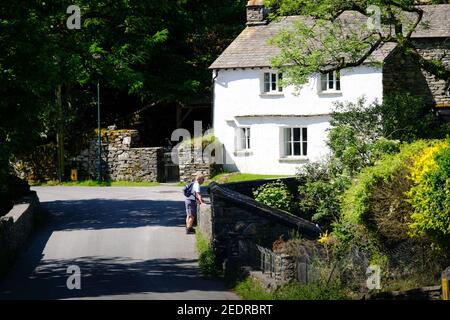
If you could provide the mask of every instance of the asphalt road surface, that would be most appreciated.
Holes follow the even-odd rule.
[[[203,276],[199,270],[195,248],[195,235],[185,235],[184,223],[185,219],[183,196],[180,188],[168,186],[130,188],[114,187],[107,188],[85,187],[34,187],[48,216],[40,228],[31,238],[28,245],[10,273],[0,283],[0,299],[180,299],[184,300],[229,299],[238,299],[235,294],[225,289],[221,282]],[[80,281],[81,289],[68,290],[67,281],[73,286],[77,285],[76,271],[80,269]]]

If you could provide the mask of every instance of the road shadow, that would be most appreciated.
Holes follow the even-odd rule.
[[[22,254],[11,271],[0,282],[0,299],[58,299],[111,296],[119,295],[128,296],[149,293],[152,299],[158,296],[150,294],[167,293],[181,294],[194,290],[206,292],[227,292],[222,283],[204,277],[200,271],[196,259],[175,258],[165,259],[137,260],[121,257],[87,257],[72,259],[44,259],[44,249],[55,231],[96,230],[119,228],[131,229],[150,226],[173,227],[184,227],[184,203],[180,201],[88,199],[84,200],[50,201],[42,204],[47,216],[41,228],[33,234]],[[68,290],[66,284],[68,277],[67,268],[72,265],[78,266],[81,271],[82,290]]]
[[[87,257],[71,260],[48,260],[41,264],[31,273],[26,281],[22,281],[21,286],[15,290],[0,292],[0,299],[63,299],[88,297],[92,298],[104,296],[125,295],[134,295],[144,293],[181,293],[189,291],[226,291],[222,284],[202,276],[194,259],[157,259],[146,261],[134,261],[118,257],[116,258]],[[66,269],[72,265],[79,266],[81,273],[81,290],[69,290],[66,283],[69,276]]]
[[[61,230],[69,231],[78,230],[95,230],[117,228],[135,228],[148,226],[182,227],[185,223],[185,214],[184,203],[180,201],[135,200],[93,199],[85,200],[66,200],[46,202],[41,204],[44,210],[50,213],[49,221],[54,231]]]

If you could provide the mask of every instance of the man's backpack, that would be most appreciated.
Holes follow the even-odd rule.
[[[194,183],[195,182],[192,182],[188,184],[184,187],[183,188],[183,192],[184,196],[188,198],[188,197],[192,196],[192,191]]]

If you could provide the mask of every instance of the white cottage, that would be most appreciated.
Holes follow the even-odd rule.
[[[286,17],[280,21],[268,23],[266,19],[267,14],[262,1],[254,0],[247,4],[247,27],[210,67],[213,71],[214,87],[213,127],[215,136],[223,143],[228,160],[225,169],[247,173],[292,175],[296,173],[298,167],[308,162],[321,161],[328,152],[326,143],[331,113],[335,102],[356,101],[360,96],[365,96],[368,102],[382,101],[385,89],[383,75],[385,66],[376,66],[368,62],[358,67],[328,74],[313,74],[297,95],[293,87],[281,87],[279,81],[283,75],[270,68],[271,60],[279,51],[275,47],[268,45],[268,40],[296,19],[304,19],[298,16]],[[371,56],[370,61],[384,61],[394,50],[394,44],[379,49]],[[346,12],[342,18],[355,19],[354,13]],[[444,7],[449,12],[450,6]],[[435,11],[435,6],[429,6]],[[425,36],[429,37],[431,31]]]

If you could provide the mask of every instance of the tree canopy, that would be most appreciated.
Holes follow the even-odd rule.
[[[95,115],[95,84],[99,79],[102,84],[102,90],[115,107],[104,111],[113,114],[129,114],[145,105],[163,101],[179,101],[186,103],[200,99],[208,100],[211,82],[208,66],[245,25],[245,0],[208,1],[194,0],[155,0],[147,1],[79,0],[75,2],[62,0],[48,1],[27,1],[5,0],[0,3],[0,115],[0,171],[6,172],[11,154],[17,155],[30,150],[31,146],[44,137],[54,138],[56,124],[62,121],[66,133],[72,133],[94,127]],[[75,4],[80,8],[81,18],[80,29],[68,29],[67,22],[72,13],[66,9]],[[60,86],[62,93],[63,117],[57,114],[55,92]],[[119,96],[126,97],[125,102]]]
[[[286,15],[302,15],[312,18],[308,20],[301,20],[295,23],[292,29],[286,29],[272,39],[272,43],[280,48],[281,52],[273,61],[274,66],[283,70],[286,75],[283,79],[289,84],[300,86],[306,83],[310,75],[315,72],[328,72],[357,66],[368,60],[375,51],[387,44],[394,44],[403,52],[414,59],[420,66],[440,79],[450,80],[450,68],[440,60],[428,60],[417,49],[412,37],[417,28],[425,24],[423,8],[417,6],[417,1],[409,0],[266,0],[266,4],[271,8],[273,18]],[[367,19],[353,20],[350,24],[347,19],[343,19],[341,14],[346,11],[351,11],[359,13],[361,18],[367,15]],[[447,3],[448,1],[439,0],[435,3]]]

